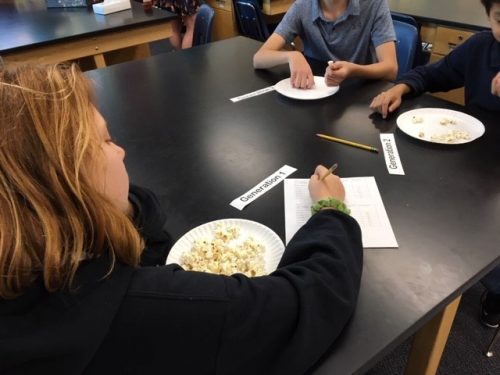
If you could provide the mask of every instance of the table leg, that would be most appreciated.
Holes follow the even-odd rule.
[[[459,296],[442,311],[418,331],[413,342],[411,352],[410,352],[406,368],[405,375],[432,375],[436,374],[442,354],[444,350],[450,330],[460,302],[461,296]]]
[[[105,53],[105,59],[107,66],[119,63],[138,59],[147,58],[151,56],[149,45],[148,43],[138,45],[118,50]]]
[[[106,67],[106,62],[103,54],[97,54],[93,56],[94,61],[96,66],[96,68],[102,68]]]

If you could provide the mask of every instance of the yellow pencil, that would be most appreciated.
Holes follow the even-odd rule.
[[[348,145],[350,146],[359,148],[373,152],[378,153],[378,149],[372,146],[362,144],[342,139],[322,134],[315,134],[320,138],[339,143]]]
[[[328,176],[331,174],[337,169],[338,165],[336,162],[335,164],[334,164],[328,169],[327,173],[324,173],[326,174],[319,179],[322,181]]]

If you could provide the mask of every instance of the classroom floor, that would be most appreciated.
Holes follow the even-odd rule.
[[[478,320],[480,297],[484,290],[483,286],[479,283],[463,294],[437,374],[442,375],[500,375],[500,340],[494,345],[495,357],[487,358],[483,353],[493,337],[495,330],[484,326]],[[371,369],[364,375],[403,375],[411,343],[413,337],[406,341]]]

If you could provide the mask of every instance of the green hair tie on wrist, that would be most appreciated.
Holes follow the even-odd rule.
[[[323,208],[332,208],[342,212],[348,215],[350,215],[351,211],[345,204],[345,203],[337,199],[333,198],[328,198],[317,201],[315,204],[314,203],[311,207],[311,214],[313,214],[317,213]]]

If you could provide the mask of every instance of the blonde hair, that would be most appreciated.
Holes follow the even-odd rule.
[[[47,291],[55,291],[64,287],[69,287],[82,260],[110,254],[112,259],[110,273],[116,259],[130,265],[137,265],[143,245],[139,234],[130,219],[97,190],[90,177],[101,152],[99,138],[94,116],[94,102],[89,81],[74,64],[43,66],[28,65],[3,68],[0,72],[0,297],[5,299],[19,297],[36,278],[42,278]]]

